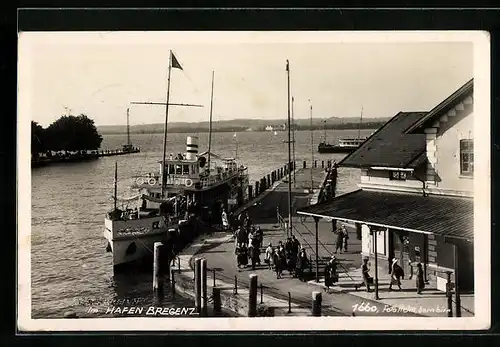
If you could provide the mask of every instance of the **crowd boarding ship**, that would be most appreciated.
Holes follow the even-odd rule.
[[[168,239],[170,232],[177,230],[181,233],[180,226],[189,222],[189,218],[207,219],[209,211],[216,221],[223,208],[229,213],[231,209],[245,201],[248,188],[248,172],[246,167],[238,163],[237,158],[223,158],[211,152],[211,130],[209,134],[209,151],[198,153],[199,144],[197,136],[187,136],[186,153],[166,154],[166,143],[168,107],[172,105],[183,106],[197,106],[195,105],[169,104],[170,74],[171,67],[181,67],[171,52],[169,67],[167,90],[166,115],[163,155],[158,172],[134,176],[131,188],[137,193],[133,197],[121,200],[123,207],[118,209],[117,202],[117,170],[115,166],[115,179],[114,208],[105,217],[104,237],[108,242],[107,250],[113,254],[113,268],[151,258],[154,243]],[[212,106],[210,112],[210,125],[212,120]],[[213,75],[212,77],[212,101],[213,99]]]

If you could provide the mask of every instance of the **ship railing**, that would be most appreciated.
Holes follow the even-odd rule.
[[[233,170],[224,171],[220,173],[208,176],[208,177],[203,178],[200,180],[201,186],[202,188],[206,188],[215,185],[228,181],[241,174],[241,171],[237,169],[233,169]]]

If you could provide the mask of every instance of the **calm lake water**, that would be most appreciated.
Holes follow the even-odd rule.
[[[163,134],[131,134],[131,140],[142,152],[125,156],[105,157],[90,162],[59,164],[32,169],[32,227],[31,266],[32,318],[62,318],[65,312],[74,311],[84,316],[90,304],[106,308],[107,303],[113,302],[145,305],[154,304],[151,286],[152,273],[113,276],[111,253],[105,252],[106,242],[102,236],[105,213],[112,208],[114,164],[118,163],[118,196],[130,196],[129,186],[132,175],[144,172],[157,171],[162,156]],[[241,132],[234,137],[232,133],[214,133],[212,143],[212,152],[224,157],[237,155],[242,164],[248,166],[251,183],[286,163],[288,152],[287,144],[283,142],[287,139],[287,132]],[[208,134],[169,134],[167,146],[169,153],[185,152],[186,136],[199,135],[200,152],[208,148]],[[296,134],[295,155],[298,167],[303,160],[311,161],[311,132],[299,130]],[[359,179],[359,170],[339,168],[337,195],[355,190]],[[320,164],[322,160],[342,160],[344,154],[320,154],[315,151],[323,135],[323,131],[313,132],[314,146],[314,157]],[[100,149],[117,149],[126,141],[126,135],[105,135]],[[341,137],[357,137],[357,130],[342,130],[328,133],[328,141],[335,142]],[[172,306],[193,305],[190,299],[177,298],[173,300],[166,294],[165,300]],[[362,130],[361,135],[367,136],[374,130]]]

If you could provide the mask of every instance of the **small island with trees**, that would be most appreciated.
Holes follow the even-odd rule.
[[[66,115],[61,117],[46,128],[44,128],[35,121],[31,121],[31,166],[36,167],[59,162],[76,162],[96,159],[102,156],[107,156],[125,154],[139,152],[138,148],[131,146],[130,141],[121,149],[110,151],[98,151],[103,139],[94,125],[94,121],[83,114],[78,116]]]

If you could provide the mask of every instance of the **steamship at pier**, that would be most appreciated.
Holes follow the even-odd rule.
[[[187,136],[186,153],[166,154],[167,144],[168,112],[170,106],[203,107],[199,105],[174,103],[169,102],[171,75],[172,68],[184,70],[175,56],[170,50],[167,85],[167,102],[131,102],[132,104],[165,105],[165,130],[163,142],[163,158],[160,162],[159,172],[145,174],[133,177],[131,188],[138,194],[130,198],[122,199],[117,198],[117,168],[115,164],[114,207],[105,217],[104,236],[108,243],[106,250],[113,253],[113,269],[115,270],[123,265],[143,261],[153,257],[154,242],[176,243],[172,239],[181,240],[205,221],[209,226],[220,223],[222,209],[229,213],[232,207],[241,205],[247,198],[248,172],[246,167],[238,163],[236,158],[223,158],[211,152],[214,71],[212,74],[212,87],[210,109],[208,151],[198,154],[198,136]],[[118,200],[121,200],[122,208],[118,208]]]
[[[152,257],[152,250],[155,242],[165,241],[172,229],[181,233],[181,225],[189,223],[190,218],[197,218],[202,221],[207,221],[209,210],[212,215],[213,221],[217,221],[223,208],[229,212],[233,206],[240,204],[247,198],[248,174],[246,167],[238,164],[236,158],[223,158],[208,152],[198,154],[198,136],[189,136],[186,143],[186,154],[169,155],[164,164],[160,163],[160,170],[156,173],[150,173],[134,176],[131,188],[137,192],[136,196],[123,200],[125,208],[116,208],[105,216],[104,236],[108,242],[108,251],[112,252],[114,267],[144,260]]]

